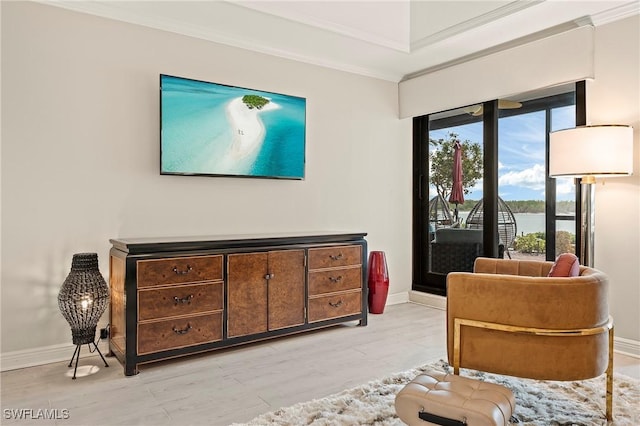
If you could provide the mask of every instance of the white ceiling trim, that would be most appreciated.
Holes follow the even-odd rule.
[[[358,10],[358,4],[380,4],[373,0],[341,0],[349,5],[328,12],[320,11],[314,25],[299,22],[303,17],[287,18],[279,15],[280,8],[286,9],[286,0],[270,0],[265,3],[277,4],[276,10],[269,14],[243,6],[237,1],[219,1],[195,2],[191,13],[201,14],[189,16],[188,2],[167,2],[187,9],[173,9],[161,1],[139,1],[132,8],[127,1],[108,1],[34,0],[39,3],[192,37],[286,59],[394,82],[398,82],[437,69],[520,44],[525,41],[546,36],[566,26],[600,25],[640,13],[639,0],[591,1],[515,0],[469,19],[441,27],[439,31],[415,42],[415,51],[398,50],[399,42],[407,34],[390,32],[404,20],[404,8],[374,11],[367,22],[354,22],[354,29],[347,28],[349,22],[360,13],[366,14],[367,9]],[[385,24],[385,13],[391,16],[389,26],[381,31],[377,39],[373,34],[376,27]],[[306,15],[313,15],[314,7],[301,6],[292,9]],[[253,24],[244,30],[233,23],[246,20]],[[384,3],[404,4],[407,0],[388,0]],[[218,20],[208,20],[203,12],[211,14]],[[334,22],[333,31],[325,28],[331,24],[323,21]],[[407,26],[410,39],[411,14]],[[610,3],[611,10],[600,12]],[[250,5],[261,1],[251,0]],[[395,49],[384,45],[396,45]],[[318,4],[320,0],[310,0]]]
[[[427,74],[477,59],[487,56],[534,42],[545,38],[550,37],[578,28],[585,26],[593,27],[590,21],[581,24],[577,22],[569,22],[549,28],[512,40],[481,50],[472,53],[437,65],[429,68],[405,75],[401,81],[405,81]]]
[[[595,14],[591,17],[594,25],[597,26],[602,25],[632,16],[640,14],[640,1],[634,1],[606,11]]]
[[[362,30],[351,27],[332,21],[309,15],[290,8],[277,8],[277,14],[272,2],[265,2],[255,1],[247,2],[235,0],[236,1],[226,0],[235,5],[240,6],[266,14],[280,17],[294,22],[301,23],[325,30],[337,33],[348,37],[405,53],[410,53],[409,35],[410,29],[409,25],[410,17],[410,12],[409,3],[406,1],[406,13],[404,13],[406,33],[403,41],[394,38],[382,36],[378,33]],[[397,1],[398,4],[403,4],[403,1]],[[389,17],[390,20],[395,17]]]
[[[421,39],[415,41],[411,43],[411,51],[413,52],[425,47],[430,46],[441,41],[473,29],[493,22],[515,13],[517,13],[525,9],[536,5],[546,0],[516,0],[482,15],[476,17],[460,23]]]
[[[513,48],[483,56],[470,61],[404,81],[399,84],[400,118],[408,118],[478,103],[497,98],[507,99],[514,95],[585,79],[592,79],[595,75],[594,55],[595,31],[593,26],[585,26]],[[512,64],[518,64],[517,72],[513,72]],[[550,57],[553,61],[553,66],[549,66]]]
[[[88,1],[41,0],[32,0],[38,3],[59,7],[73,11],[147,27],[201,39],[229,46],[235,47],[282,58],[365,76],[389,81],[398,82],[404,75],[397,73],[386,73],[376,69],[361,67],[341,61],[333,61],[315,56],[296,53],[289,50],[275,48],[267,44],[258,43],[254,40],[249,40],[215,31],[208,27],[186,24],[182,21],[146,16],[103,3]]]

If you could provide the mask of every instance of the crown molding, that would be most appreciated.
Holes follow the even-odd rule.
[[[550,4],[544,0],[515,0],[492,11],[450,27],[444,30],[416,41],[410,45],[410,54],[402,43],[385,37],[377,38],[367,30],[350,29],[343,25],[323,18],[314,19],[297,12],[289,13],[287,17],[272,14],[232,1],[226,3],[247,11],[253,9],[257,13],[280,19],[282,24],[290,24],[310,25],[316,30],[315,35],[319,41],[321,32],[336,34],[331,39],[333,43],[341,43],[353,52],[366,51],[368,55],[377,49],[378,60],[369,55],[367,60],[350,61],[344,57],[332,58],[325,48],[322,53],[313,53],[314,49],[286,49],[283,44],[270,44],[267,39],[249,38],[240,34],[232,34],[215,27],[208,26],[204,23],[189,23],[169,15],[150,15],[136,9],[123,7],[121,2],[100,1],[46,0],[32,0],[37,3],[182,35],[272,56],[345,72],[397,83],[421,75],[526,43],[562,30],[589,25],[597,26],[640,14],[640,1],[631,1],[607,11],[579,18],[509,41],[430,66],[437,63],[436,56],[428,53],[432,47],[436,53],[438,46],[445,42],[454,48],[461,48],[455,43],[471,33],[477,33],[489,27],[500,27],[501,20],[520,17],[518,13],[526,9],[533,11],[534,6]],[[404,74],[400,68],[410,69],[412,63],[417,71]],[[399,67],[391,66],[397,58],[405,65]]]
[[[248,4],[237,1],[231,1],[232,4],[265,14],[286,19],[293,22],[300,23],[342,35],[382,47],[391,49],[405,53],[410,53],[409,34],[409,25],[407,22],[407,42],[403,42],[389,37],[385,37],[371,32],[354,28],[329,20],[316,17],[297,11],[290,9],[283,8],[274,14],[271,7],[263,7],[259,1],[255,1]],[[406,14],[410,14],[409,9]],[[544,0],[535,0],[539,2]]]
[[[636,0],[623,5],[603,12],[592,15],[591,19],[594,25],[598,26],[606,24],[630,17],[636,15],[640,14],[640,1]]]
[[[516,0],[487,13],[468,20],[418,40],[411,43],[411,53],[441,41],[481,26],[488,24],[505,17],[541,3],[546,0]]]
[[[591,22],[581,25],[574,21],[559,25],[540,31],[485,49],[425,69],[403,76],[402,81],[409,80],[424,75],[429,74],[447,68],[500,52],[521,46],[559,34],[586,26],[592,26]]]
[[[72,11],[96,16],[178,34],[238,48],[290,60],[360,75],[392,82],[399,82],[403,75],[397,73],[386,73],[376,69],[361,67],[341,62],[328,60],[314,56],[295,53],[287,50],[277,48],[251,40],[240,37],[231,36],[227,34],[197,25],[190,25],[180,21],[147,16],[130,12],[103,2],[82,1],[46,0],[33,0],[37,3],[63,8]]]

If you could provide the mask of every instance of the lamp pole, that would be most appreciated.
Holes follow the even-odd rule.
[[[582,264],[589,267],[594,267],[594,256],[595,218],[595,211],[594,207],[595,199],[595,176],[584,176],[581,180],[581,193],[582,206],[581,210],[582,214],[581,221],[581,236],[580,259]]]

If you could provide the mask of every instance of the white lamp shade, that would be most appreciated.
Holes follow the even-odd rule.
[[[581,177],[585,176],[604,177],[632,175],[633,171],[633,127],[624,125],[598,125],[596,126],[582,126],[550,133],[549,152],[549,176],[554,177],[566,176],[571,177]]]

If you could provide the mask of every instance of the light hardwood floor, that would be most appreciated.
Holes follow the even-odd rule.
[[[119,425],[188,425],[193,424],[222,425],[249,420],[257,415],[299,402],[322,397],[397,372],[436,360],[445,358],[445,312],[437,309],[407,303],[386,307],[383,315],[369,315],[369,326],[344,325],[227,350],[142,366],[140,375],[125,377],[121,366],[115,358],[106,358],[111,366],[105,369],[98,356],[81,360],[80,373],[98,366],[100,370],[72,381],[66,363],[58,363],[1,373],[2,424]],[[69,419],[20,421],[8,418],[7,409],[57,410],[61,416],[68,412]],[[640,359],[615,354],[616,371],[640,379]]]

